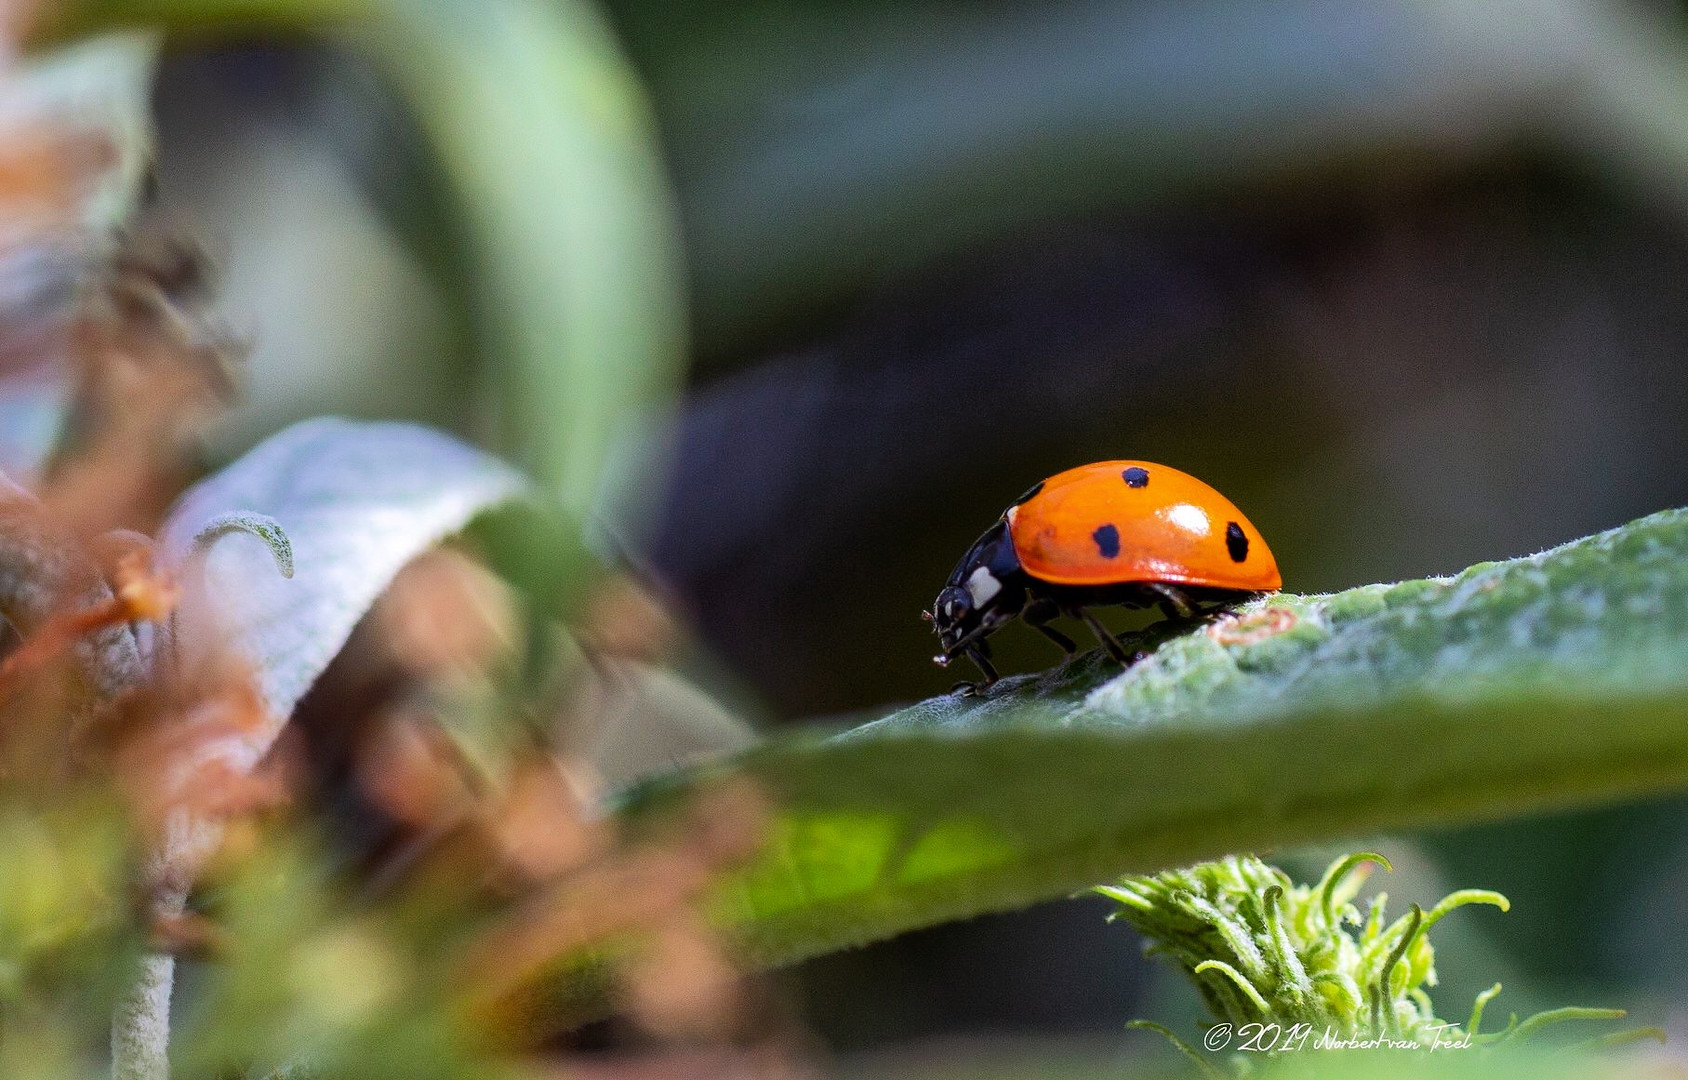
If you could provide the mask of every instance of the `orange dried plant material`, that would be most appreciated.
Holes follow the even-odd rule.
[[[100,178],[118,164],[119,151],[110,134],[94,127],[38,118],[15,124],[10,130],[0,131],[0,240],[13,241],[68,231],[77,226],[81,207]]]
[[[358,783],[375,804],[399,821],[418,828],[428,828],[463,819],[469,811],[473,798],[472,788],[465,777],[460,760],[443,732],[422,712],[404,710],[381,719],[362,744],[355,766]]]
[[[65,441],[45,475],[40,494],[56,518],[77,535],[91,536],[116,528],[152,528],[191,475],[191,448],[210,421],[233,399],[233,363],[245,348],[223,325],[211,308],[211,268],[202,250],[175,228],[155,224],[132,232],[106,265],[85,284],[70,335],[70,353],[77,366],[77,383]]]
[[[1208,635],[1222,645],[1245,645],[1254,644],[1293,628],[1299,622],[1295,612],[1287,608],[1274,606],[1244,615],[1228,613],[1220,617],[1207,628]]]
[[[173,815],[185,815],[197,820],[216,821],[270,809],[287,802],[293,785],[285,755],[267,757],[261,768],[254,758],[251,735],[267,727],[268,715],[254,679],[244,665],[226,662],[216,676],[164,689],[152,688],[129,704],[127,724],[117,739],[112,766],[143,832],[162,833]]]
[[[649,1032],[663,1037],[718,1041],[729,1038],[743,1025],[748,1005],[742,975],[728,959],[717,936],[694,911],[676,913],[656,926],[641,944],[623,976],[627,987],[626,1004],[633,1018]]]
[[[590,651],[610,656],[653,661],[658,660],[672,648],[679,635],[676,619],[669,608],[655,592],[628,574],[617,574],[595,585],[587,600],[580,633],[580,641]]]
[[[460,960],[465,1006],[493,1030],[510,1031],[512,1015],[522,1012],[524,997],[556,964],[588,948],[605,946],[624,936],[645,934],[673,921],[695,918],[690,908],[721,873],[743,862],[757,849],[766,826],[767,806],[759,791],[741,780],[700,795],[663,836],[627,841],[577,871],[533,893],[505,919],[478,937]]]
[[[497,846],[502,863],[528,882],[545,882],[579,866],[603,852],[610,840],[606,824],[589,819],[584,801],[562,765],[549,757],[537,756],[518,765],[501,805],[494,808],[487,828]]]
[[[383,639],[397,660],[414,675],[421,677],[482,673],[513,653],[518,631],[514,602],[507,587],[483,565],[450,548],[436,548],[415,558],[400,571],[374,610]]]

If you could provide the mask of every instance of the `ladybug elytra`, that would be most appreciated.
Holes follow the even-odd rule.
[[[1256,529],[1229,500],[1207,484],[1183,472],[1151,462],[1122,460],[1093,463],[1062,472],[1033,486],[968,550],[925,616],[933,622],[943,650],[934,660],[942,666],[964,655],[982,671],[986,687],[998,679],[985,638],[1019,617],[1071,655],[1077,644],[1047,624],[1060,614],[1083,620],[1114,659],[1128,666],[1132,658],[1090,609],[1098,606],[1157,607],[1169,618],[1188,618],[1235,604],[1282,586],[1275,559]]]

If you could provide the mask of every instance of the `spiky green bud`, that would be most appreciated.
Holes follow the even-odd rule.
[[[1282,871],[1252,856],[1233,856],[1183,869],[1127,878],[1096,890],[1120,903],[1117,913],[1146,937],[1146,952],[1169,959],[1192,978],[1214,1018],[1239,1030],[1254,1023],[1341,1041],[1389,1040],[1391,1045],[1446,1045],[1451,1042],[1494,1042],[1532,1034],[1547,1024],[1569,1019],[1611,1019],[1624,1016],[1620,1010],[1564,1009],[1541,1013],[1489,1036],[1479,1033],[1484,1007],[1501,990],[1498,984],[1478,996],[1464,1027],[1437,1018],[1427,990],[1437,983],[1429,930],[1451,911],[1469,904],[1489,904],[1507,911],[1510,902],[1498,892],[1473,889],[1454,891],[1427,911],[1414,904],[1408,913],[1390,922],[1386,914],[1386,893],[1377,893],[1362,910],[1355,902],[1371,863],[1391,869],[1384,856],[1362,851],[1333,861],[1316,885],[1296,884]]]

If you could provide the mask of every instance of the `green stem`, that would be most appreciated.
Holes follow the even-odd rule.
[[[1466,1029],[1466,1033],[1474,1039],[1479,1036],[1483,1014],[1487,1005],[1502,991],[1502,984],[1498,982],[1486,990],[1476,995]]]
[[[1197,1066],[1207,1080],[1224,1080],[1224,1075],[1203,1056],[1165,1025],[1145,1020],[1134,1020],[1127,1023],[1128,1029],[1153,1031],[1163,1036],[1178,1051]]]
[[[1270,1006],[1250,981],[1234,967],[1224,961],[1216,960],[1207,960],[1195,966],[1192,971],[1198,975],[1211,971],[1216,972],[1235,985],[1259,1011],[1262,1016],[1270,1015],[1271,1011]]]
[[[111,1029],[112,1080],[168,1080],[170,1071],[168,1053],[175,958],[168,952],[148,952],[139,958],[133,977],[114,1008]],[[174,890],[157,897],[154,910],[158,915],[180,914],[185,907],[185,892]]]

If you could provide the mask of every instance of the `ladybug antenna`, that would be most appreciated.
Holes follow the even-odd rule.
[[[930,622],[935,618],[933,612],[923,609],[920,613],[920,617],[925,621]]]

